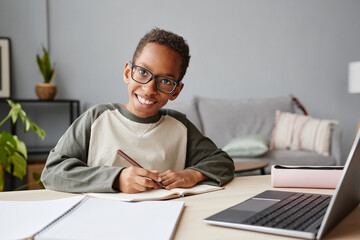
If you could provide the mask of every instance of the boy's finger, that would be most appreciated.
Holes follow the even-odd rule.
[[[161,176],[160,178],[159,173],[158,171],[143,169],[144,168],[139,168],[137,172],[138,175],[140,176],[149,178],[157,182],[161,182]]]
[[[161,183],[166,186],[171,184],[176,181],[174,180],[176,179],[168,179],[164,180],[163,178],[163,181]]]
[[[161,176],[159,175],[159,171],[155,170],[149,170],[150,172],[154,174],[154,178],[152,178],[154,181],[161,182],[162,180]]]
[[[167,171],[165,172],[164,172],[158,175],[163,179],[165,179],[170,178],[170,177]]]
[[[174,182],[166,186],[165,188],[169,190],[169,189],[178,188],[176,187],[181,187],[180,184],[180,182],[178,181],[174,181]]]
[[[137,184],[144,188],[145,188],[145,189],[145,190],[142,191],[144,191],[148,188],[154,188],[156,185],[156,183],[151,179],[147,177],[145,177],[139,176],[136,182],[137,182]]]
[[[134,185],[134,190],[135,188],[137,192],[143,192],[147,190],[147,187],[141,184],[138,183]]]

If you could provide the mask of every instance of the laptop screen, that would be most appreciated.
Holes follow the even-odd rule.
[[[323,236],[354,209],[359,204],[360,200],[360,176],[359,172],[360,166],[360,132],[359,130],[355,139],[349,154],[345,165],[343,174],[338,184],[334,194],[330,203],[322,225],[319,230],[317,238],[318,239],[322,238]]]

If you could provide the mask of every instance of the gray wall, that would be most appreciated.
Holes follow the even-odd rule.
[[[96,103],[127,101],[127,91],[122,79],[122,72],[125,62],[131,59],[135,46],[144,33],[156,26],[169,30],[184,36],[189,43],[192,56],[188,72],[184,79],[185,87],[177,101],[185,101],[196,95],[218,98],[256,98],[273,97],[293,94],[299,98],[312,116],[320,118],[337,119],[344,130],[343,141],[343,153],[344,159],[350,148],[360,114],[360,110],[356,103],[360,103],[360,95],[348,94],[347,89],[347,71],[348,63],[360,59],[360,0],[243,0],[239,1],[191,0],[124,1],[112,0],[64,0],[60,1],[32,0],[0,0],[0,36],[9,36],[12,40],[13,95],[17,98],[35,98],[34,87],[42,79],[35,62],[35,54],[40,52],[42,43],[48,47],[57,71],[54,82],[58,87],[58,98],[69,98],[81,100],[83,110]],[[56,141],[66,127],[54,128],[60,119],[52,121],[48,131],[53,131],[47,142]],[[40,126],[50,125],[46,121]],[[42,123],[43,118],[36,119]]]

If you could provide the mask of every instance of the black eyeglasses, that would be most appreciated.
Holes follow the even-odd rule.
[[[181,81],[178,82],[170,78],[165,77],[161,76],[155,75],[148,70],[142,67],[135,65],[134,65],[130,62],[129,61],[131,68],[131,76],[134,81],[139,83],[142,84],[146,84],[152,80],[153,79],[155,79],[155,85],[158,90],[165,93],[170,94],[174,91],[176,87],[182,84]]]

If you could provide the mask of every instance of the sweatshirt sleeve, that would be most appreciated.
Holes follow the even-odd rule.
[[[104,110],[105,106],[96,106],[91,108],[84,113],[71,125],[60,139],[54,148],[50,152],[41,177],[41,181],[47,189],[70,192],[115,192],[116,190],[112,187],[114,181],[123,168],[119,167],[103,166],[91,167],[87,165],[87,157],[88,153],[91,129],[92,124],[96,119]]]
[[[231,157],[225,152],[220,149],[208,138],[202,135],[198,129],[187,119],[188,136],[187,151],[186,168],[190,168],[198,171],[202,173],[212,180],[203,183],[212,184],[216,184],[221,186],[231,181],[234,177],[234,163]]]

